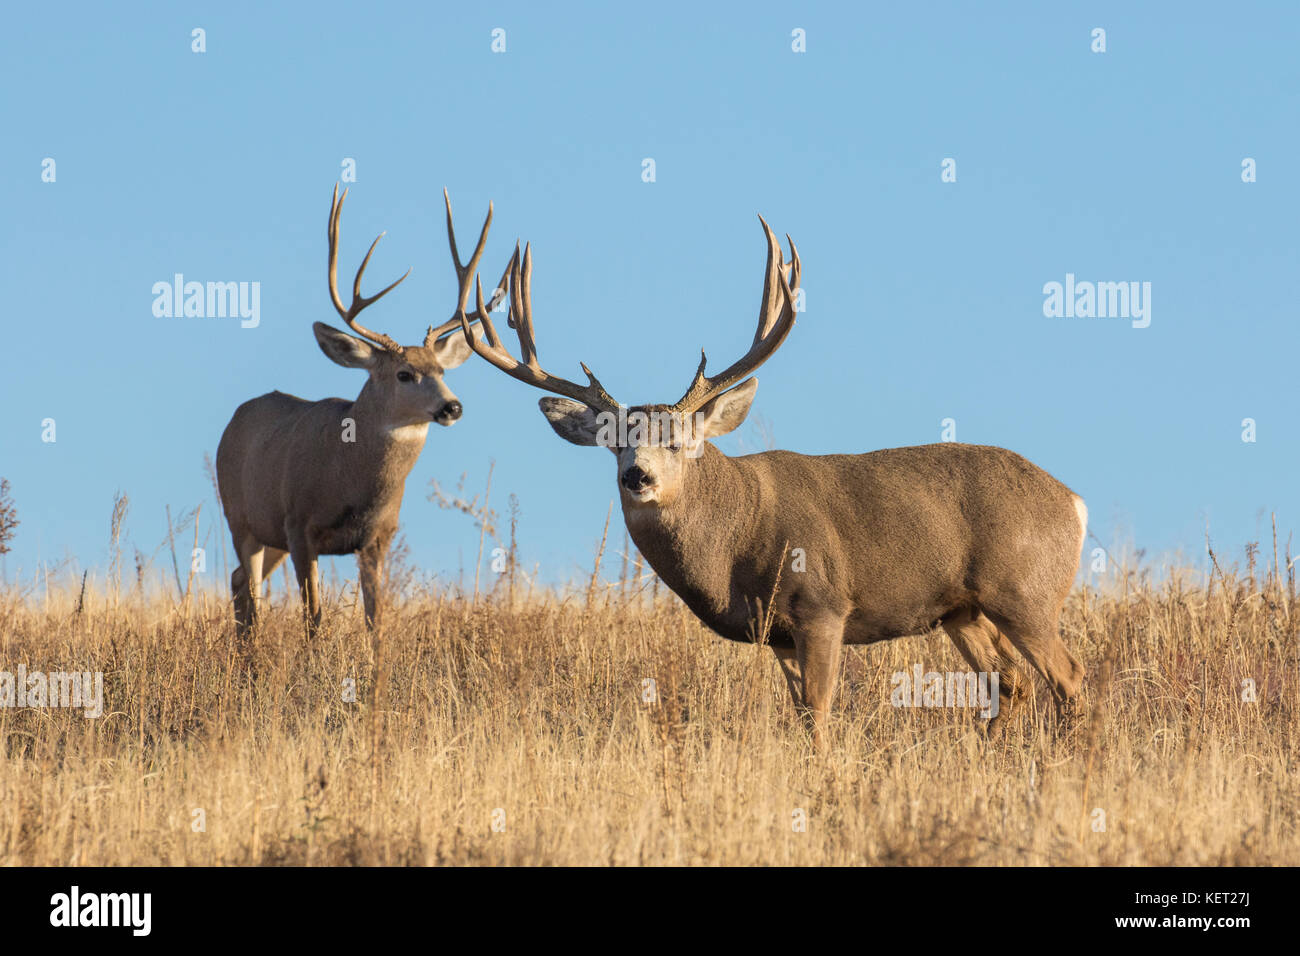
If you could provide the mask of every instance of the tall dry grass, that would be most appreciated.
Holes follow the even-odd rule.
[[[769,650],[714,638],[667,592],[642,581],[516,596],[503,584],[471,600],[430,591],[396,604],[374,645],[350,596],[334,594],[318,639],[304,640],[296,596],[276,593],[248,669],[239,660],[225,600],[196,588],[186,598],[57,590],[46,597],[9,590],[0,600],[0,668],[104,671],[106,708],[98,720],[60,709],[0,709],[0,864],[1293,864],[1300,863],[1295,585],[1276,574],[1258,575],[1250,570],[1212,575],[1113,576],[1105,587],[1076,589],[1063,616],[1064,639],[1089,669],[1082,705],[1074,721],[1059,726],[1042,696],[1000,742],[986,743],[972,710],[894,708],[889,702],[894,671],[966,669],[940,632],[847,652],[830,753],[812,753]]]

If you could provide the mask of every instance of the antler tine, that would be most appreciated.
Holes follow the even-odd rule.
[[[801,276],[801,264],[796,247],[791,239],[791,260],[789,264],[784,263],[780,242],[760,214],[759,219],[767,236],[768,256],[757,328],[749,351],[739,360],[717,375],[711,377],[705,376],[706,358],[702,350],[700,363],[686,392],[672,407],[673,411],[686,415],[693,413],[710,400],[751,374],[779,348],[792,328],[796,317],[794,303]]]
[[[477,244],[468,264],[462,265],[455,237],[452,210],[448,192],[444,188],[444,196],[449,243],[459,284],[458,294],[457,317],[466,308],[471,290],[471,278],[476,274],[479,262],[483,253],[493,217],[493,203],[489,202],[489,209],[481,230]]]
[[[765,231],[768,243],[768,258],[765,273],[763,291],[757,325],[752,344],[757,344],[771,331],[771,327],[780,315],[778,299],[782,291],[777,275],[784,275],[786,271],[782,250],[767,222],[760,215],[759,220]]]
[[[531,307],[531,275],[532,271],[531,244],[525,246],[521,266],[516,256],[516,265],[511,274],[511,286],[512,306],[509,325],[516,330],[520,345],[521,357],[525,364],[535,367],[538,363]],[[514,308],[515,288],[519,288],[519,306]]]
[[[477,321],[483,318],[486,314],[496,310],[501,302],[508,295],[508,284],[513,258],[508,261],[499,281],[495,287],[492,297],[486,306],[486,312],[481,309],[477,309],[473,312],[467,313],[470,322]],[[462,325],[459,311],[445,322],[437,326],[429,326],[425,341],[425,347],[430,347],[439,339],[450,332],[460,329]]]
[[[791,261],[787,267],[788,270],[786,278],[791,290],[796,290],[800,287],[801,275],[801,262],[796,245],[787,232],[786,238],[789,243],[791,251]]]
[[[385,233],[381,232],[372,243],[354,277],[352,305],[346,309],[343,305],[337,289],[338,241],[341,212],[348,193],[347,189],[339,196],[337,182],[333,191],[328,231],[329,248],[328,265],[328,280],[331,299],[340,316],[355,333],[386,349],[400,354],[404,348],[389,336],[369,330],[356,320],[361,311],[384,296],[403,281],[410,273],[410,269],[398,279],[374,295],[367,298],[361,294],[360,287],[363,274],[378,243]]]
[[[516,360],[502,344],[483,301],[481,281],[476,281],[476,308],[484,329],[484,340],[476,339],[472,334],[469,315],[461,313],[462,329],[473,350],[495,367],[516,379],[538,388],[579,401],[598,411],[616,411],[620,406],[585,364],[580,364],[589,381],[588,386],[582,386],[544,371],[538,362],[531,310],[531,248],[526,245],[522,259],[517,246],[510,265],[510,308],[509,325],[516,330],[523,362]]]
[[[426,335],[425,346],[430,346],[443,335],[461,326],[461,315],[465,312],[471,290],[471,281],[477,281],[477,270],[485,247],[493,216],[493,204],[489,202],[489,209],[473,254],[467,264],[462,264],[455,235],[452,210],[448,192],[444,188],[444,196],[449,244],[458,283],[457,307],[451,318],[438,326],[430,326]],[[505,296],[511,265],[509,262],[486,310],[495,310]],[[471,321],[482,319],[484,311],[480,308],[468,314]]]
[[[513,362],[503,344],[489,315],[482,319],[485,343],[488,348],[508,358]],[[481,312],[483,302],[481,281],[476,276],[476,308]],[[473,346],[475,341],[470,334],[470,318],[466,313],[462,319],[462,328]],[[512,257],[507,272],[511,272],[516,266],[519,254],[517,249]],[[476,347],[475,352],[488,357]],[[513,324],[512,320],[508,319],[509,324]],[[498,368],[503,367],[495,362]]]

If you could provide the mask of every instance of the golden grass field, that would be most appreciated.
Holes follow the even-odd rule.
[[[228,605],[215,588],[181,599],[102,590],[7,591],[0,599],[0,668],[104,671],[105,715],[88,720],[77,710],[0,708],[0,865],[199,864],[866,864],[1191,865],[1300,863],[1300,778],[1295,585],[1272,573],[1257,579],[1248,572],[1205,575],[1112,575],[1105,587],[1075,589],[1062,620],[1065,640],[1089,670],[1078,717],[1059,727],[1037,678],[1038,702],[998,741],[986,742],[972,710],[891,707],[891,674],[918,664],[938,671],[967,669],[942,631],[847,652],[829,753],[812,752],[769,649],[725,642],[706,631],[669,591],[632,581],[510,598],[503,585],[475,600],[419,589],[394,602],[376,645],[363,626],[351,584],[330,591],[323,634],[305,641],[297,599],[277,583],[249,671],[238,657]],[[644,679],[656,681],[658,702],[643,701]],[[356,680],[356,703],[344,700],[346,678]],[[1242,700],[1246,679],[1254,680],[1255,701]]]

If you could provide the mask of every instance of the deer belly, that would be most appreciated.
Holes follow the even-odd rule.
[[[794,647],[793,636],[784,628],[779,620],[774,620],[764,636],[764,621],[756,608],[733,605],[722,611],[708,607],[697,607],[688,599],[687,603],[703,623],[720,636],[728,640],[743,643],[754,643],[761,639],[774,647]]]
[[[339,512],[328,524],[315,527],[311,537],[318,553],[326,555],[340,555],[353,553],[361,548],[368,540],[370,528],[366,516],[349,507]]]
[[[873,643],[926,633],[939,625],[939,620],[948,609],[936,608],[910,613],[882,613],[855,609],[846,621],[844,631],[844,643],[857,645]]]

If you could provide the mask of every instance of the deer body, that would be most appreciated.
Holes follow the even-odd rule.
[[[293,554],[296,566],[303,567],[308,609],[314,623],[319,623],[319,599],[306,579],[315,577],[315,556],[358,553],[367,618],[376,618],[377,575],[397,527],[405,482],[424,445],[427,423],[387,429],[372,422],[358,407],[363,403],[332,399],[312,403],[277,391],[241,404],[224,433],[216,455],[219,486],[232,536],[241,555],[259,546],[265,549],[260,576],[264,579],[287,554]],[[249,623],[246,568],[240,567],[232,579],[241,623]],[[356,442],[341,440],[347,418],[355,421]]]
[[[1057,636],[1059,615],[1076,573],[1086,525],[1084,502],[1056,479],[1015,453],[999,448],[948,443],[847,455],[807,456],[779,450],[729,459],[707,440],[734,430],[747,415],[758,384],[751,374],[779,348],[793,326],[801,265],[793,242],[789,264],[767,223],[768,261],[756,332],[747,354],[715,376],[706,376],[704,356],[685,395],[674,404],[625,407],[613,399],[584,364],[587,386],[548,373],[538,362],[531,306],[529,249],[510,265],[510,324],[520,338],[520,360],[505,350],[488,316],[482,315],[484,340],[472,338],[468,315],[461,326],[473,351],[509,376],[552,393],[538,403],[555,432],[573,444],[606,447],[617,456],[620,499],[629,534],[661,579],[715,632],[734,641],[768,640],[782,665],[795,705],[811,720],[815,744],[822,743],[843,644],[866,644],[943,627],[975,671],[999,674],[999,722],[1029,687],[1014,658],[1017,649],[1043,677],[1060,703],[1075,697],[1084,671]]]
[[[237,631],[243,635],[257,622],[262,582],[287,554],[293,559],[310,632],[321,622],[318,555],[356,553],[367,625],[378,625],[385,557],[397,528],[405,482],[424,446],[430,422],[449,426],[461,417],[462,405],[444,382],[444,372],[463,363],[472,352],[462,329],[472,319],[465,314],[470,278],[479,263],[491,221],[491,208],[470,264],[462,266],[456,249],[449,199],[447,203],[448,236],[460,286],[458,307],[453,320],[428,329],[422,346],[402,346],[389,336],[366,329],[356,320],[361,311],[395,287],[405,276],[372,297],[361,296],[360,281],[378,239],[373,242],[354,279],[352,305],[345,308],[337,292],[338,228],[343,202],[336,189],[330,212],[328,277],[331,300],[355,336],[318,322],[312,327],[321,350],[338,365],[366,370],[369,378],[354,402],[333,398],[312,402],[276,391],[241,404],[221,437],[216,462],[219,491],[240,564],[231,577]]]
[[[450,426],[461,415],[461,404],[442,381],[443,363],[457,364],[470,354],[462,339],[445,339],[438,347],[406,347],[399,358],[370,348],[362,341],[318,323],[315,332],[327,354],[344,364],[364,364],[373,374],[354,402],[333,398],[312,402],[276,391],[244,403],[236,411],[218,446],[216,466],[223,506],[241,564],[231,577],[238,625],[245,629],[255,621],[258,588],[249,589],[256,562],[256,581],[263,581],[287,554],[293,558],[311,627],[320,623],[317,556],[357,553],[366,620],[373,625],[379,620],[378,598],[385,556],[397,527],[405,481],[422,451],[431,420]]]
[[[404,441],[387,438],[384,431],[359,422],[357,442],[341,441],[345,421],[359,415],[354,403],[338,399],[309,402],[277,391],[246,402],[237,409],[218,448],[217,459],[223,501],[231,524],[269,547],[288,552],[291,539],[311,539],[318,554],[336,555],[354,552],[396,527],[406,478],[424,445],[424,433]],[[323,509],[314,505],[322,500],[329,504]],[[228,448],[240,449],[237,455],[229,455]]]
[[[631,537],[658,575],[713,631],[730,640],[750,641],[775,590],[777,596],[769,642],[775,647],[793,647],[800,622],[811,613],[844,617],[843,644],[866,644],[919,633],[966,609],[977,609],[995,619],[1022,621],[1025,602],[1060,606],[1073,581],[1083,537],[1082,501],[1057,480],[1018,455],[1001,448],[945,443],[851,455],[807,456],[779,450],[730,459],[709,443],[687,470],[681,493],[671,504],[645,505],[623,495],[623,513]],[[1037,560],[1038,574],[1025,580],[1026,551]],[[1026,540],[1022,528],[1045,530]]]
[[[645,502],[628,485],[628,472],[661,473],[647,457],[645,467],[631,465],[628,450],[619,452],[622,508],[629,534],[656,573],[708,627],[728,640],[753,642],[763,634],[780,661],[796,705],[812,722],[815,742],[821,744],[843,644],[867,644],[922,633],[940,624],[975,672],[999,675],[999,711],[988,727],[993,734],[1029,690],[1028,680],[1015,659],[1014,647],[1045,679],[1058,702],[1074,698],[1085,671],[1056,635],[1060,613],[1073,582],[1086,529],[1084,501],[1042,469],[1003,448],[949,443],[891,449],[856,455],[807,456],[779,450],[730,459],[705,441],[686,465],[674,492]],[[542,399],[551,423],[576,411],[561,399]]]

